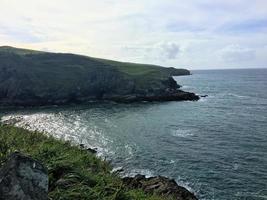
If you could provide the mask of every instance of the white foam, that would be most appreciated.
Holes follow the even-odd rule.
[[[125,147],[125,149],[127,152],[129,156],[133,156],[133,148],[128,144],[127,144],[123,147]]]
[[[196,194],[197,192],[193,190],[192,186],[191,188],[190,186],[190,182],[185,181],[181,181],[180,178],[179,176],[179,178],[175,180],[179,186],[181,186],[185,188],[191,192]]]
[[[104,135],[103,131],[96,126],[84,126],[83,123],[89,123],[87,122],[83,122],[79,116],[75,117],[75,120],[66,120],[66,116],[61,113],[56,114],[46,113],[34,113],[36,114],[20,115],[6,115],[1,118],[1,122],[8,121],[14,119],[14,126],[21,127],[31,131],[36,131],[41,132],[52,135],[56,138],[62,139],[66,141],[70,141],[75,144],[83,144],[88,147],[92,147],[97,148],[97,156],[102,157],[106,155],[113,155],[116,153],[108,148],[109,144],[114,142],[108,138]],[[127,151],[131,152],[132,150],[129,146]]]
[[[251,98],[250,96],[241,95],[229,92],[227,93],[228,92],[224,92],[217,95],[223,97],[228,97],[226,96],[231,97],[232,97],[240,99]]]
[[[186,85],[182,85],[181,88],[185,89],[192,88],[191,86]]]
[[[173,130],[171,131],[171,135],[175,137],[184,137],[182,138],[190,137],[194,136],[194,130],[188,129],[176,129],[178,130]]]
[[[112,169],[111,172],[111,173],[123,171],[123,167],[116,167]]]
[[[209,99],[206,97],[202,97],[197,101],[200,102],[205,102]]]
[[[236,162],[233,166],[234,170],[238,170],[239,168],[239,166]]]
[[[155,174],[151,171],[147,169],[135,169],[133,170],[128,173],[124,175],[126,176],[133,177],[138,174],[145,175],[146,178],[153,177],[154,175]]]

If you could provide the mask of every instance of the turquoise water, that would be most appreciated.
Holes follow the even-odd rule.
[[[3,119],[14,116],[20,116],[23,120],[16,125],[48,132],[62,138],[85,144],[92,147],[97,147],[100,155],[111,160],[114,167],[121,167],[125,169],[124,174],[131,175],[141,173],[150,176],[159,174],[173,178],[179,183],[195,193],[201,200],[224,200],[228,199],[257,200],[267,199],[267,69],[248,70],[221,70],[193,71],[193,76],[176,77],[177,82],[182,85],[184,90],[210,95],[197,102],[179,102],[120,104],[112,103],[92,103],[88,105],[74,105],[70,106],[10,111],[11,110],[2,111]]]

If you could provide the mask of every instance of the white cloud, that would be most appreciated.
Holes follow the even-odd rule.
[[[187,1],[175,0],[135,0],[131,1],[119,0],[74,0],[65,1],[61,0],[48,1],[44,0],[26,0],[22,1],[12,0],[0,0],[0,44],[39,49],[49,49],[50,51],[79,53],[93,56],[126,61],[152,63],[166,66],[199,68],[216,67],[244,67],[242,60],[249,59],[249,66],[266,66],[267,60],[262,55],[267,44],[266,31],[263,21],[267,19],[267,0],[238,0],[234,1],[226,0],[191,0]],[[256,30],[255,26],[264,27]],[[239,32],[232,31],[239,27]],[[233,47],[232,44],[236,44],[240,47]]]
[[[165,54],[167,59],[176,59],[178,55],[180,52],[180,48],[178,44],[174,43],[166,43],[161,45],[163,55],[164,54]]]
[[[239,63],[243,63],[249,61],[253,61],[255,58],[255,52],[253,49],[245,48],[247,47],[242,47],[238,45],[231,45],[226,47],[220,52],[222,53],[222,57],[223,61],[224,61],[237,64]]]

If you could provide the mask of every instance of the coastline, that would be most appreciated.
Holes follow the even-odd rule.
[[[179,89],[167,89],[164,91],[159,91],[155,93],[148,93],[143,95],[139,94],[115,95],[117,94],[105,95],[100,98],[96,98],[95,96],[87,97],[72,99],[65,99],[54,101],[47,100],[33,99],[14,100],[10,101],[9,99],[0,99],[0,108],[13,108],[38,107],[53,106],[57,106],[77,104],[83,104],[91,102],[103,102],[128,103],[132,103],[145,101],[150,102],[155,102],[178,101],[198,101],[202,97],[207,97],[205,96],[200,96],[196,94],[191,92],[187,92]]]
[[[138,174],[134,177],[119,177],[118,172],[113,170],[111,165],[104,160],[96,157],[96,151],[90,148],[87,148],[83,145],[75,145],[68,141],[63,141],[47,135],[43,133],[29,131],[23,128],[13,127],[10,122],[8,125],[4,122],[0,122],[0,136],[3,140],[6,145],[9,141],[15,139],[12,137],[20,137],[24,138],[24,142],[28,140],[27,144],[19,144],[22,142],[16,139],[14,146],[9,146],[6,152],[0,152],[2,153],[0,158],[3,165],[3,160],[7,159],[9,154],[12,153],[12,149],[16,149],[40,161],[44,164],[51,163],[47,165],[49,170],[49,165],[54,165],[54,163],[43,158],[39,151],[42,151],[43,146],[38,146],[41,140],[41,144],[48,142],[51,143],[49,148],[59,148],[58,150],[62,148],[66,145],[69,152],[76,150],[77,156],[88,156],[92,159],[97,161],[99,164],[104,165],[107,174],[123,184],[125,191],[132,191],[139,190],[145,198],[132,198],[135,199],[166,199],[189,200],[195,200],[197,199],[194,194],[190,192],[185,188],[177,185],[177,183],[172,179],[160,176],[151,177],[147,178],[143,175]],[[51,167],[49,173],[54,170],[53,167]],[[34,152],[36,147],[39,153]],[[68,152],[56,152],[64,154]],[[55,185],[58,181],[53,180]],[[52,184],[52,188],[54,187],[58,187]],[[74,166],[73,170],[77,170]],[[48,157],[51,153],[48,152]],[[55,155],[51,154],[52,158]],[[69,162],[67,160],[63,162]],[[83,162],[82,160],[77,162]],[[15,123],[14,121],[11,123]]]
[[[186,69],[180,69],[146,64],[128,63],[85,56],[66,53],[51,53],[4,46],[0,48],[0,79],[2,84],[0,86],[0,106],[28,106],[63,105],[77,103],[84,103],[90,101],[113,101],[123,103],[129,103],[143,101],[182,101],[189,100],[194,101],[200,99],[196,94],[180,90],[180,85],[174,80],[173,76],[179,76],[190,75],[190,71]]]

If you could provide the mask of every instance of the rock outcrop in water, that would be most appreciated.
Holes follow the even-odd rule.
[[[0,105],[23,106],[62,104],[82,102],[93,100],[110,100],[120,102],[147,101],[172,101],[197,100],[200,98],[193,93],[186,92],[179,90],[179,86],[171,76],[190,75],[190,71],[183,69],[168,68],[152,65],[125,63],[83,56],[79,55],[58,53],[52,53],[7,47],[0,47]]]
[[[165,177],[159,176],[147,178],[143,175],[137,175],[134,177],[127,177],[123,178],[124,183],[130,188],[141,189],[149,193],[155,193],[161,195],[172,197],[173,197],[177,200],[197,200],[197,199],[194,194],[190,192],[185,188],[177,185],[177,184],[174,179],[169,179]]]
[[[7,162],[1,167],[0,172],[0,199],[3,200],[48,200],[48,177],[47,170],[42,164],[35,160],[31,158],[20,153],[12,153]]]

